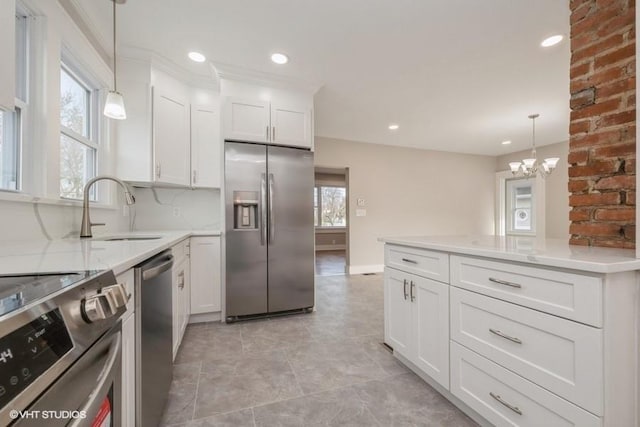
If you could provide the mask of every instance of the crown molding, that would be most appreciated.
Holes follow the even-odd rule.
[[[212,61],[212,65],[218,72],[219,78],[238,81],[283,89],[294,89],[313,95],[324,85],[318,82],[311,82],[299,79],[249,69],[229,64]]]

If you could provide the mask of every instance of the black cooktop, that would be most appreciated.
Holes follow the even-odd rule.
[[[0,275],[0,317],[6,314],[44,298],[49,295],[75,284],[83,280],[100,273],[100,271],[92,270],[88,271],[61,272],[39,273],[34,273],[11,275]]]

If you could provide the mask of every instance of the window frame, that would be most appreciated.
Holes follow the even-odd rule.
[[[65,72],[87,92],[87,113],[86,115],[87,137],[66,126],[65,127],[59,117],[60,135],[60,139],[64,136],[93,150],[94,151],[93,168],[93,175],[87,179],[98,176],[101,170],[101,158],[103,154],[101,149],[102,131],[101,133],[102,125],[99,110],[99,104],[101,99],[100,92],[100,85],[96,83],[95,79],[90,78],[90,73],[86,71],[72,58],[63,50],[60,60],[60,73]],[[97,186],[93,186],[90,196],[90,202],[106,203],[102,196],[102,193]],[[59,169],[58,178],[58,189],[57,193],[60,200],[69,201],[82,201],[82,197],[78,198],[62,196],[60,187],[62,178],[62,171]],[[59,145],[58,151],[60,154],[61,148]]]
[[[347,185],[318,184],[317,182],[314,186],[314,196],[316,196],[314,202],[314,210],[317,206],[317,211],[318,213],[317,217],[318,223],[314,223],[315,230],[345,230],[348,226],[348,212],[347,205],[348,201],[347,192]],[[325,226],[321,225],[322,221],[322,194],[321,187],[332,188],[340,188],[344,189],[345,195],[345,225],[329,226]]]
[[[506,193],[507,181],[512,180],[515,178],[511,171],[496,172],[495,206],[495,235],[518,237],[546,237],[545,218],[545,180],[539,175],[527,179],[534,180],[533,193],[532,201],[533,205],[532,212],[535,223],[533,227],[535,231],[531,232],[514,231],[508,230],[508,226]]]

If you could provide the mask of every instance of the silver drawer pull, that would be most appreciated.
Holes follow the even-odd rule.
[[[516,288],[520,288],[523,287],[519,284],[507,281],[501,280],[502,279],[497,279],[490,277],[489,280],[491,282],[503,285]]]
[[[493,393],[493,392],[489,392],[490,396],[496,400],[500,403],[519,415],[523,415],[523,413],[519,408],[508,403],[503,400],[499,395]]]
[[[418,264],[418,262],[414,260],[406,258],[402,258],[402,261],[405,262],[413,264]]]
[[[494,334],[508,340],[518,344],[522,344],[522,341],[519,339],[505,334],[498,330],[492,329],[490,327],[489,331]]]
[[[407,279],[404,279],[403,282],[404,300],[407,300],[408,295],[407,288],[408,283]]]

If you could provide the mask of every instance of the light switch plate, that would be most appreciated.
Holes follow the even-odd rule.
[[[356,209],[356,217],[362,217],[366,216],[366,209]]]

